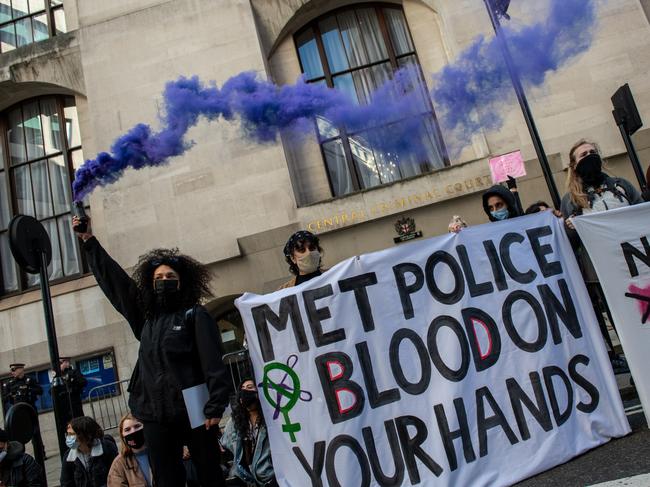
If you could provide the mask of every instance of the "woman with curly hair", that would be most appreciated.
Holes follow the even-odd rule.
[[[66,433],[66,443],[68,450],[64,456],[60,478],[60,487],[106,487],[108,474],[111,465],[117,454],[117,448],[112,437],[105,435],[99,424],[93,418],[81,416],[68,422]]]
[[[129,385],[129,407],[134,416],[142,420],[155,486],[160,487],[176,487],[185,485],[185,472],[182,458],[184,445],[188,445],[202,487],[223,486],[217,441],[218,425],[228,400],[229,380],[222,358],[222,347],[217,325],[200,302],[211,294],[209,287],[210,275],[206,267],[190,257],[179,253],[177,249],[155,249],[140,257],[132,278],[111,258],[93,235],[89,220],[87,230],[76,234],[83,240],[83,248],[93,273],[101,289],[112,304],[127,320],[135,336],[140,342],[138,357]],[[184,402],[182,390],[206,383],[208,391],[208,399],[203,411],[206,419],[204,427],[192,429]],[[76,216],[73,220],[73,228],[77,228],[80,221]]]
[[[290,288],[298,285],[322,274],[323,270],[322,265],[322,259],[323,251],[318,237],[309,231],[301,230],[293,234],[288,240],[283,250],[286,262],[288,263],[290,272],[295,276],[292,279],[282,285],[280,289]]]
[[[245,485],[251,485],[257,487],[270,487],[277,486],[272,463],[269,441],[257,391],[254,381],[250,378],[244,378],[240,383],[234,404],[232,406],[232,415],[226,426],[221,442],[222,446],[232,452],[234,457],[231,473]]]

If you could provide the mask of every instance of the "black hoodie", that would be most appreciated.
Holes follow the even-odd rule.
[[[18,487],[40,487],[44,485],[42,477],[42,469],[30,455],[25,453],[24,445],[15,441],[9,441],[7,447],[7,454],[0,464],[0,479],[7,485]]]
[[[497,221],[491,214],[488,208],[488,201],[489,197],[495,195],[501,197],[505,202],[509,211],[509,219],[516,217],[521,216],[517,206],[514,194],[508,189],[500,185],[494,185],[485,192],[482,196],[483,208],[490,221]]]

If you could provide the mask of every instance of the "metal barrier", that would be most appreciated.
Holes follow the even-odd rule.
[[[119,422],[123,415],[129,412],[127,390],[129,379],[96,386],[89,391],[88,396],[92,411],[92,416],[105,431],[115,429],[119,426]]]
[[[243,377],[253,377],[253,372],[252,365],[249,358],[249,353],[247,349],[243,349],[236,352],[228,353],[223,356],[223,363],[229,368],[232,384],[232,388],[231,393],[234,394],[237,390]]]

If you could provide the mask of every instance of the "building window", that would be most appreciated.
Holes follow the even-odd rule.
[[[52,247],[52,259],[48,269],[51,282],[80,274],[84,269],[78,242],[71,228],[71,181],[74,171],[83,161],[77,113],[74,98],[70,96],[49,96],[28,100],[0,113],[0,294],[23,291],[38,284],[38,275],[22,273],[11,256],[8,239],[8,225],[12,215],[21,214],[33,216],[41,222],[50,236]]]
[[[335,11],[312,22],[296,34],[294,38],[304,76],[311,83],[320,83],[344,91],[359,104],[367,103],[372,92],[391,78],[395,70],[408,66],[415,67],[419,77],[414,82],[415,89],[427,90],[403,11],[399,7],[383,5],[378,6],[347,8]],[[448,161],[431,102],[428,96],[422,98],[422,111],[420,115],[418,135],[426,156],[403,153],[383,153],[368,142],[370,130],[379,131],[390,130],[390,126],[378,127],[354,133],[333,125],[323,118],[316,120],[318,138],[328,174],[332,195],[338,196],[429,172],[447,165]]]
[[[67,32],[62,0],[0,0],[0,53],[4,53],[29,44],[36,42]]]

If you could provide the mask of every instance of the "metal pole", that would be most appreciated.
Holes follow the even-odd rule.
[[[631,138],[624,123],[618,124],[618,125],[628,154],[642,193],[647,190],[647,186],[646,181],[639,158]]]
[[[45,252],[40,252],[41,263],[39,273],[46,329],[51,365],[54,372],[51,393],[55,418],[55,422],[59,444],[60,454],[63,457],[65,442],[65,434],[64,429],[66,425],[62,424],[60,406],[58,403],[58,391],[63,385],[59,363],[59,353],[54,320],[54,315],[52,305],[47,268],[47,257]]]
[[[508,46],[502,34],[500,21],[493,8],[492,4],[492,0],[484,0],[493,27],[504,57],[505,63],[512,81],[515,92],[528,128],[547,186],[555,208],[560,209],[561,199],[556,185],[538,132],[522,85]]]

